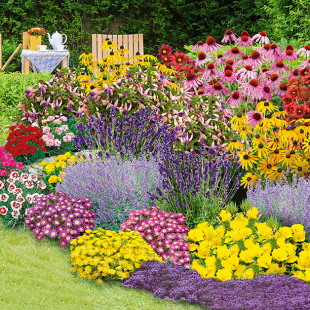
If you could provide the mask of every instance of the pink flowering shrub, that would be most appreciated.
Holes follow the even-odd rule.
[[[25,222],[36,236],[35,238],[38,242],[45,236],[52,238],[56,238],[60,239],[60,246],[64,247],[72,240],[83,234],[86,230],[94,228],[95,212],[90,209],[94,206],[88,198],[84,199],[81,199],[70,196],[63,192],[60,192],[55,194],[44,195],[36,199],[36,205],[33,207],[27,210],[27,216]]]
[[[2,177],[6,177],[9,176],[12,172],[16,171],[12,168],[16,167],[16,169],[21,170],[24,168],[23,163],[21,162],[16,162],[13,157],[12,154],[6,152],[5,148],[2,145],[0,148],[0,176],[3,181],[6,179]]]
[[[181,213],[170,213],[165,211],[161,211],[159,207],[153,206],[150,210],[144,209],[129,213],[129,219],[121,225],[120,230],[123,231],[139,231],[144,240],[149,243],[157,254],[165,260],[169,257],[175,264],[190,268],[190,256],[189,245],[186,238],[189,228],[183,225],[182,224],[186,221],[185,216]]]

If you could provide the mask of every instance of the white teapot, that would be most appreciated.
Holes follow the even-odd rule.
[[[62,45],[67,42],[67,36],[65,34],[61,34],[56,31],[52,36],[51,38],[49,33],[47,33],[49,40],[49,42],[52,46],[54,50],[57,50],[57,46]],[[65,36],[65,40],[63,43],[62,36]]]

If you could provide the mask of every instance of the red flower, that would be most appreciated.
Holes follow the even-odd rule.
[[[292,116],[290,115],[293,114],[295,109],[296,104],[293,102],[291,103],[285,107],[285,111],[287,112],[288,116]]]
[[[172,47],[170,47],[167,45],[163,44],[162,47],[157,55],[162,57],[159,58],[161,59],[166,56],[171,55],[172,51]]]
[[[294,114],[291,116],[298,119],[302,118],[305,114],[306,113],[305,109],[303,105],[297,105],[296,107],[295,105]]]
[[[295,86],[291,87],[290,87],[286,94],[287,97],[291,99],[296,98],[298,96],[298,92],[299,88]]]
[[[302,78],[302,83],[306,85],[310,85],[310,75],[308,75]]]
[[[305,67],[304,69],[300,69],[299,72],[300,77],[303,77],[301,78],[308,76],[310,76],[310,67]]]
[[[288,87],[292,86],[290,85],[299,86],[300,82],[301,81],[297,78],[294,78],[288,81]]]
[[[305,87],[301,86],[298,91],[298,98],[299,100],[304,102],[305,101],[309,99],[310,95],[310,89],[309,87]]]
[[[175,52],[175,54],[173,56],[172,62],[175,67],[179,69],[183,63],[188,61],[189,59],[190,58],[183,53],[179,52]]]

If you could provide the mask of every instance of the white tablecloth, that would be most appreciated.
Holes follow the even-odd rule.
[[[33,71],[34,69],[34,65],[38,73],[43,71],[45,70],[48,72],[52,72],[61,62],[65,57],[68,57],[68,66],[69,64],[69,56],[70,54],[68,50],[62,51],[49,50],[43,51],[34,51],[28,50],[24,49],[26,50],[22,50],[21,54],[22,62],[22,73],[23,71],[23,61],[25,56],[30,62],[30,64]]]

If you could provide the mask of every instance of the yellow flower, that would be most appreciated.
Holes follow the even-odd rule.
[[[292,170],[291,171],[292,173],[296,173],[297,172],[299,178],[304,176],[304,174],[309,172],[309,162],[308,164],[307,160],[298,159],[292,166]]]
[[[38,165],[41,166],[45,166],[49,164],[45,162],[44,162],[42,162]]]
[[[267,160],[262,158],[257,166],[258,171],[259,170],[263,170],[261,172],[262,176],[268,177],[272,170],[275,165],[275,160],[272,158],[268,158]]]
[[[258,265],[262,268],[269,268],[271,264],[272,258],[269,253],[264,253],[262,256],[257,259],[257,261]]]
[[[290,151],[291,150],[284,150],[280,153],[282,153],[282,156],[280,162],[282,162],[282,164],[286,165],[286,166],[291,168],[293,164],[296,159],[296,155],[294,150]]]
[[[221,222],[229,221],[231,217],[231,213],[230,213],[225,210],[223,210],[220,212]]]
[[[281,248],[277,249],[274,249],[272,255],[273,258],[278,261],[284,261],[288,258],[288,254],[285,249]]]
[[[307,140],[306,138],[305,140],[302,145],[303,145],[303,150],[306,152],[310,153],[310,136]]]
[[[295,132],[289,127],[287,127],[287,128],[279,130],[279,135],[281,138],[281,139],[285,145],[290,146],[292,143],[292,139],[297,140],[298,138]]]
[[[254,163],[255,165],[257,158],[257,157],[253,155],[253,153],[248,152],[250,151],[239,151],[238,154],[240,158],[239,160],[242,164],[242,168],[246,170],[247,170],[248,165],[251,169],[253,166]]]
[[[250,208],[252,209],[247,210],[247,214],[249,219],[255,219],[257,218],[257,214],[259,213],[258,209],[255,207]]]
[[[248,190],[251,184],[255,186],[255,185],[258,181],[259,179],[258,175],[255,174],[251,172],[249,172],[245,174],[241,180],[241,185],[244,185],[245,190],[247,188]]]
[[[204,235],[201,229],[193,229],[189,231],[188,236],[187,238],[194,241],[202,241],[204,236]]]
[[[111,50],[114,49],[118,49],[119,47],[118,45],[113,42],[113,41],[108,38],[106,38],[104,42],[103,42],[101,46],[101,50],[103,50],[107,52],[109,52],[110,48]]]
[[[236,126],[244,126],[248,124],[247,117],[243,115],[240,113],[236,115],[231,119],[231,123],[232,123]]]
[[[226,269],[222,269],[218,270],[218,271],[216,275],[218,280],[223,281],[229,280],[232,279],[232,272],[230,270]]]
[[[268,128],[267,128],[265,123],[261,122],[259,122],[254,128],[254,132],[260,134],[268,134]]]
[[[269,178],[275,181],[276,183],[276,181],[280,181],[280,179],[286,179],[285,171],[282,168],[275,166],[272,171],[271,173],[270,171]]]
[[[227,146],[227,148],[232,150],[232,151],[236,149],[237,151],[242,150],[244,149],[244,145],[240,142],[235,139],[232,139],[230,143]]]
[[[263,143],[264,145],[265,141],[265,137],[264,135],[256,134],[253,138],[252,143],[253,141],[253,146],[257,146],[258,144]]]
[[[92,53],[87,52],[83,53],[82,55],[80,55],[79,59],[83,58],[82,59],[80,62],[81,65],[83,65],[87,66],[92,63],[93,59],[94,59],[94,55]]]
[[[268,155],[270,155],[270,159],[273,159],[275,163],[279,163],[282,157],[282,150],[280,149],[276,149],[272,150],[270,154]]]
[[[279,132],[271,132],[267,140],[268,141],[267,143],[267,147],[273,150],[274,149],[280,148],[281,146],[281,139],[279,135]]]
[[[257,106],[256,111],[261,111],[264,115],[267,111],[272,113],[277,110],[278,110],[278,108],[269,102],[267,101],[261,101]]]
[[[245,140],[247,140],[247,134],[253,135],[253,131],[251,129],[254,127],[252,126],[249,125],[241,127],[240,133],[240,137]]]
[[[247,279],[253,279],[253,278],[255,274],[252,268],[250,268],[248,269],[243,272],[243,276]]]
[[[260,159],[264,157],[268,157],[266,156],[268,155],[270,151],[267,149],[265,144],[261,143],[260,142],[257,146],[253,147],[253,152],[257,152],[257,154]]]

